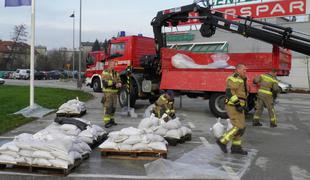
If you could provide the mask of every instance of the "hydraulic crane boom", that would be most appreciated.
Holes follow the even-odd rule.
[[[211,7],[208,3],[206,7],[199,6],[197,2],[189,5],[162,11],[159,11],[156,17],[152,20],[151,24],[153,27],[156,45],[157,55],[160,55],[160,49],[166,46],[166,42],[165,37],[162,32],[162,27],[166,26],[178,26],[180,22],[185,22],[191,19],[198,19],[202,24],[200,30],[201,35],[204,37],[210,37],[215,34],[217,28],[223,29],[235,33],[242,35],[246,37],[250,37],[271,44],[290,49],[297,52],[307,55],[310,55],[310,39],[307,38],[300,33],[295,32],[292,28],[280,26],[275,24],[255,20],[250,17],[235,16],[241,21],[233,21],[225,18],[224,14],[220,12],[212,11]],[[188,15],[192,12],[196,12],[197,16],[192,16]],[[253,26],[253,24],[258,24],[262,26]]]

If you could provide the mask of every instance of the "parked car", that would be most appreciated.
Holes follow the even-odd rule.
[[[5,80],[1,78],[0,79],[0,85],[4,84],[5,82]]]
[[[47,72],[43,71],[35,71],[34,75],[34,79],[39,80],[43,80],[47,79],[47,75],[48,77]]]
[[[288,83],[281,81],[279,81],[278,85],[280,89],[280,93],[286,93],[290,91],[292,89],[292,85]]]
[[[23,79],[25,80],[30,78],[30,70],[28,69],[17,69],[13,74],[13,78],[16,79]]]
[[[61,72],[57,70],[55,70],[47,72],[47,79],[53,80],[58,79],[60,78],[62,74],[61,73]]]

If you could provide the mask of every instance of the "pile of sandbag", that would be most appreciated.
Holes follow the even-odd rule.
[[[73,164],[76,159],[82,158],[82,155],[87,154],[91,151],[90,147],[85,143],[81,141],[76,138],[69,137],[64,134],[51,134],[45,137],[41,137],[41,139],[34,135],[28,134],[23,134],[16,136],[13,141],[5,144],[0,147],[0,162],[5,163],[17,164],[18,163],[31,165],[35,165],[53,167],[62,168],[67,169],[69,165]]]
[[[130,128],[125,128],[119,131],[116,131],[110,132],[107,140],[99,146],[99,148],[104,149],[111,149],[123,151],[132,151],[141,150],[139,151],[148,150],[160,150],[167,151],[167,143],[163,137],[159,135],[148,133],[140,129],[129,127]]]
[[[66,135],[72,136],[76,136],[81,140],[88,144],[92,144],[95,141],[100,137],[107,133],[105,130],[100,127],[96,125],[92,125],[89,121],[79,118],[75,118],[57,117],[55,120],[56,123],[51,124],[49,128],[48,126],[45,130],[59,130],[63,131]]]
[[[85,103],[78,100],[78,98],[76,99],[70,100],[63,104],[59,107],[57,112],[55,113],[58,114],[80,114],[84,112],[86,112],[86,107]]]
[[[13,141],[5,144],[0,147],[0,162],[5,163],[17,164],[18,163],[33,165],[31,164],[42,166],[54,167],[67,169],[69,165],[74,164],[75,159],[81,159],[85,155],[90,153],[91,149],[89,145],[93,143],[98,138],[107,133],[102,128],[96,125],[91,125],[89,121],[75,118],[70,121],[58,121],[61,122],[78,122],[79,127],[73,123],[69,124],[60,124],[56,122],[53,123],[44,129],[38,132],[33,135],[29,134],[22,134],[15,137]],[[83,124],[87,124],[84,128]]]
[[[151,116],[146,118],[142,119],[138,127],[138,129],[140,129],[145,131],[149,133],[154,133],[158,135],[162,136],[166,138],[180,139],[182,139],[180,138],[193,133],[192,132],[191,129],[185,126],[183,126],[179,119],[180,118],[177,118],[170,120],[167,122],[166,122],[162,119],[156,118],[153,113]]]

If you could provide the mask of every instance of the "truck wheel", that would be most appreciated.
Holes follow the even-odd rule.
[[[225,105],[225,98],[226,98],[224,93],[216,93],[212,94],[209,100],[209,106],[210,110],[214,116],[224,118],[228,118],[228,116],[226,112]]]
[[[93,91],[96,92],[102,92],[101,83],[99,78],[94,78],[92,83]]]
[[[119,103],[121,107],[127,107],[128,105],[128,91],[126,87],[122,87],[124,88],[121,88],[119,95]],[[131,107],[135,107],[135,103],[137,98],[137,90],[134,85],[131,89],[132,89],[132,92],[130,94],[130,105]]]

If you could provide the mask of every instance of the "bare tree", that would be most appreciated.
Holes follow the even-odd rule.
[[[13,34],[11,39],[13,42],[12,46],[10,48],[10,52],[9,56],[6,60],[7,69],[12,69],[15,61],[17,57],[17,54],[27,54],[26,50],[28,49],[22,47],[24,46],[26,41],[27,41],[28,33],[26,30],[26,25],[24,24],[20,24],[22,25],[15,25],[14,27]],[[22,63],[21,66],[25,66],[27,65]]]

